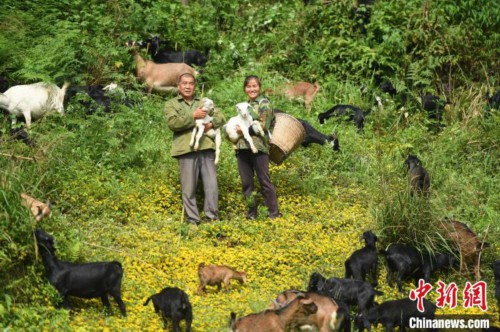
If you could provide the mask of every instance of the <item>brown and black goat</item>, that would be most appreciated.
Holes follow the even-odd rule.
[[[299,327],[304,320],[310,315],[315,313],[318,309],[317,305],[313,301],[312,299],[300,294],[299,296],[283,307],[276,310],[271,310],[269,309],[259,313],[250,314],[250,315],[236,319],[236,314],[231,311],[230,330],[234,332],[251,332],[255,331],[264,332],[282,332],[291,330]]]

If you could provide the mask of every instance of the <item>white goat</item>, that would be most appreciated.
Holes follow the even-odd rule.
[[[193,129],[191,137],[190,146],[195,150],[199,150],[199,142],[204,132],[206,123],[210,123],[213,119],[208,113],[210,110],[214,109],[214,104],[212,100],[208,98],[202,98],[202,106],[201,108],[207,112],[206,116],[201,119],[196,119],[196,123]],[[215,154],[215,159],[214,163],[218,164],[220,152],[221,140],[222,142],[221,136],[220,129],[214,129],[212,128],[206,132],[205,135],[215,140],[216,149]]]
[[[239,127],[245,140],[248,142],[253,153],[257,153],[258,151],[254,144],[252,139],[249,133],[250,126],[252,126],[255,133],[260,136],[264,137],[265,131],[259,121],[253,120],[249,112],[252,107],[249,103],[245,102],[236,104],[236,108],[239,114],[236,116],[230,118],[225,127],[226,135],[230,141],[235,145],[241,137],[237,131],[238,127]],[[271,135],[269,132],[269,136],[271,139]]]
[[[136,65],[136,75],[138,80],[145,83],[147,85],[148,93],[151,93],[153,89],[162,92],[177,91],[177,79],[182,74],[188,73],[196,77],[197,73],[194,68],[184,63],[166,63],[158,64],[144,58],[139,55],[138,51],[135,47],[135,42],[127,44],[134,58]]]
[[[64,105],[63,107],[64,96],[69,83],[65,83],[61,89],[55,84],[40,82],[27,85],[19,85],[11,87],[3,94],[0,93],[0,108],[3,108],[15,116],[12,120],[12,124],[17,123],[17,117],[23,115],[26,121],[27,128],[30,127],[32,119],[40,118],[49,111],[54,109],[62,115],[64,114]]]

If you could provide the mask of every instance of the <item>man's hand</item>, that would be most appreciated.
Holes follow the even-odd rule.
[[[209,122],[210,123],[205,123],[204,126],[205,127],[204,132],[206,132],[213,128],[213,123]]]
[[[201,108],[197,108],[193,113],[193,118],[196,119],[201,119],[205,117],[207,113],[207,111],[206,111]]]

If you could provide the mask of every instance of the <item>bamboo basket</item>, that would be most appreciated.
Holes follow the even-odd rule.
[[[305,135],[305,131],[301,123],[294,117],[285,113],[275,113],[275,124],[270,143],[269,155],[270,161],[277,165],[279,165],[303,142]]]

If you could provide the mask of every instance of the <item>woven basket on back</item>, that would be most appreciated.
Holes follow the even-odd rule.
[[[270,142],[269,158],[275,164],[279,165],[303,142],[305,135],[305,131],[301,123],[297,119],[290,115],[283,113],[276,113],[275,115],[276,119],[274,129],[272,133],[272,138]]]

